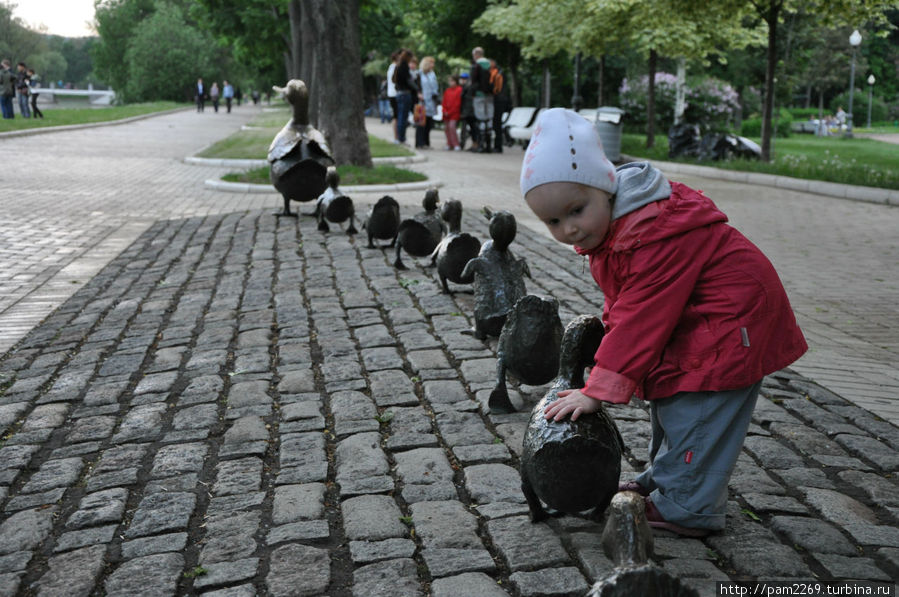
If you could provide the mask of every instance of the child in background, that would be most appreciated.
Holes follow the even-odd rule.
[[[724,528],[728,482],[743,444],[763,377],[792,363],[807,349],[778,276],[763,253],[727,222],[727,218],[702,192],[665,179],[661,172],[646,162],[624,164],[616,170],[606,157],[593,125],[572,111],[559,108],[545,111],[539,118],[521,170],[521,191],[529,207],[545,224],[554,238],[589,258],[591,273],[605,296],[603,318],[606,334],[595,356],[595,363],[584,389],[559,392],[560,399],[546,407],[544,417],[558,420],[597,411],[601,401],[625,405],[634,394],[649,401],[652,430],[648,468],[634,480],[618,487],[643,494],[650,525],[687,536],[701,536]]]
[[[447,78],[448,87],[444,92],[442,100],[442,110],[445,134],[447,142],[446,149],[451,150],[460,151],[461,147],[458,139],[457,130],[457,124],[461,117],[462,93],[462,88],[459,84],[459,80],[458,76],[453,75]]]

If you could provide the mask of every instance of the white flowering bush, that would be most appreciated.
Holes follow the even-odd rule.
[[[698,124],[703,131],[717,130],[726,130],[732,127],[735,115],[740,108],[738,94],[728,83],[711,77],[707,77],[693,81],[688,81],[685,87],[685,106],[684,121],[691,124]],[[648,94],[648,74],[635,80],[624,79],[619,90],[621,106],[628,114],[628,122],[644,128],[647,121],[646,109]],[[656,125],[664,131],[673,124],[676,92],[676,75],[664,72],[657,72],[655,76],[655,99]]]

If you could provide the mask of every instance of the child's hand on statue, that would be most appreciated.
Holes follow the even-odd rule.
[[[560,421],[570,414],[573,422],[582,414],[588,414],[597,412],[600,408],[600,401],[589,397],[578,390],[577,389],[560,391],[558,399],[545,408],[544,415],[547,420],[552,419],[556,421]]]

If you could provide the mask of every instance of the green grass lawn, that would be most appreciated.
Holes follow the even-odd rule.
[[[703,162],[703,165],[725,169],[765,173],[806,179],[893,189],[899,189],[899,145],[864,138],[820,137],[796,134],[788,138],[777,138],[773,140],[773,159],[771,163],[749,160],[737,160],[725,162]],[[622,153],[635,157],[655,160],[697,163],[691,159],[669,160],[667,136],[657,135],[654,149],[645,149],[645,135],[625,134],[622,139]],[[752,139],[759,144],[761,139]]]
[[[341,186],[380,184],[391,184],[422,181],[428,179],[424,174],[388,165],[377,165],[370,169],[349,165],[342,165],[337,167]],[[226,174],[222,180],[233,182],[270,185],[269,167],[265,166],[244,172]]]
[[[0,132],[66,125],[83,124],[113,121],[151,113],[164,111],[187,106],[187,104],[182,104],[166,101],[154,102],[95,108],[44,108],[39,105],[44,115],[43,119],[30,118],[26,119],[19,115],[17,102],[14,104],[16,115],[14,119],[0,119]]]
[[[221,159],[266,159],[269,147],[273,139],[290,117],[290,110],[286,109],[267,110],[248,123],[248,127],[260,127],[240,131],[210,146],[199,153],[198,157]],[[402,157],[414,155],[410,150],[373,136],[369,135],[370,150],[372,157]]]

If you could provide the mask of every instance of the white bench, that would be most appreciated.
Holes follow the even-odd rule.
[[[542,108],[538,110],[534,108],[514,108],[510,114],[508,122],[512,123],[516,110],[521,110],[516,118],[516,123],[510,124],[505,127],[508,132],[509,138],[520,143],[522,147],[526,147],[532,135],[538,115],[545,109]],[[526,118],[529,112],[530,117],[527,121]],[[522,122],[526,124],[519,124]]]

